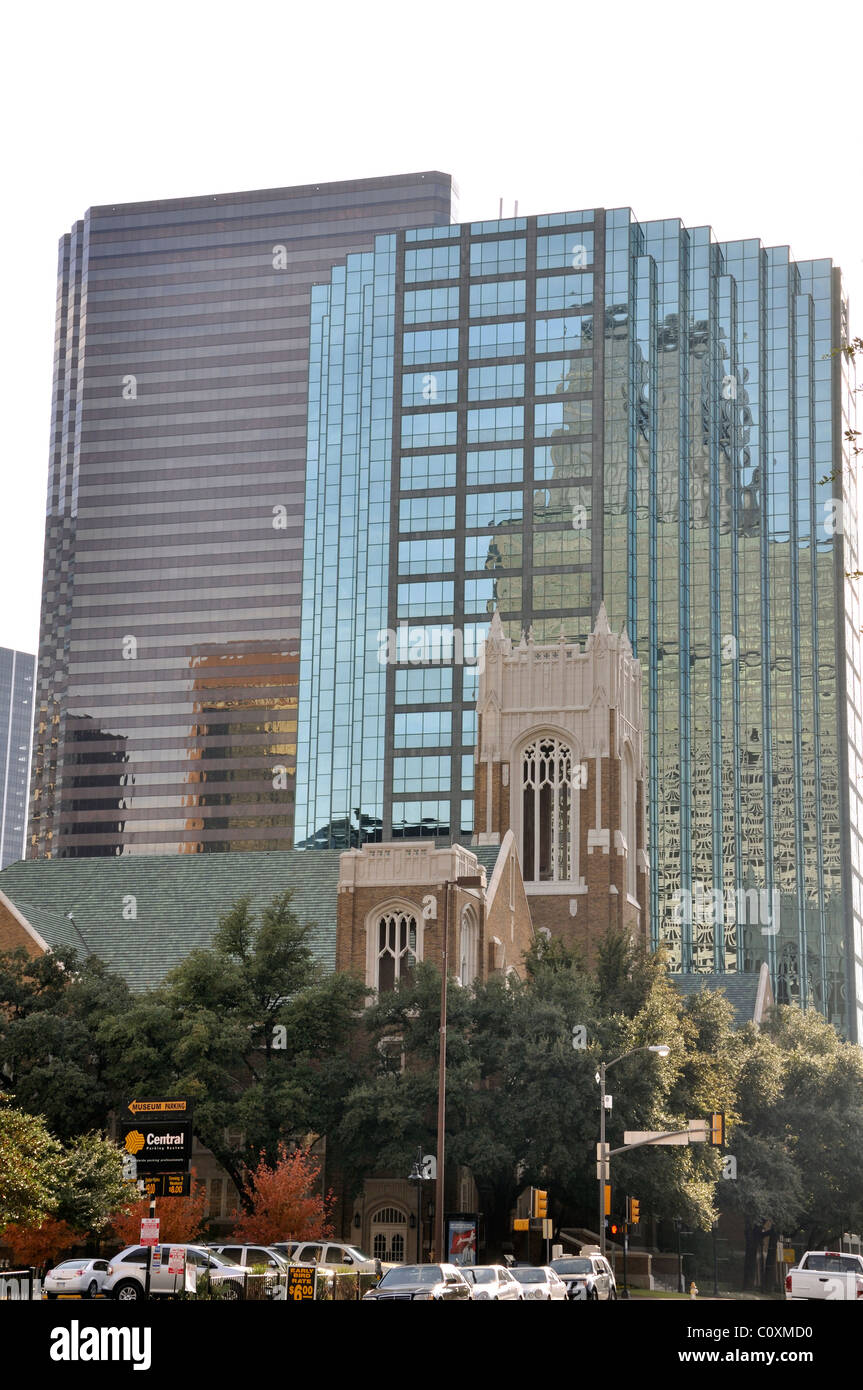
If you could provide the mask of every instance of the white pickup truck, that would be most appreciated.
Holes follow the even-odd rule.
[[[785,1299],[808,1300],[817,1299],[848,1300],[863,1299],[863,1256],[847,1253],[828,1251],[808,1251],[802,1257],[798,1266],[791,1269],[786,1277],[785,1286]]]

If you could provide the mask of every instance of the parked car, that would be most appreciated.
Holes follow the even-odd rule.
[[[240,1245],[231,1245],[209,1242],[206,1247],[220,1257],[227,1257],[246,1269],[263,1267],[273,1278],[267,1280],[265,1296],[280,1301],[287,1300],[286,1279],[278,1276],[286,1276],[289,1266],[289,1261],[285,1255],[272,1247],[248,1244]]]
[[[541,1301],[565,1301],[568,1295],[565,1285],[553,1268],[545,1267],[514,1266],[510,1272],[522,1288],[524,1301],[534,1300]]]
[[[362,1301],[398,1300],[403,1301],[449,1301],[454,1300],[471,1301],[471,1287],[462,1270],[451,1264],[435,1265],[407,1265],[393,1266],[386,1270],[377,1286],[365,1294]]]
[[[524,1296],[522,1287],[506,1267],[499,1265],[487,1266],[461,1266],[461,1272],[472,1287],[472,1297],[474,1301],[522,1301]]]
[[[564,1257],[551,1261],[551,1267],[560,1277],[566,1286],[568,1298],[573,1301],[582,1301],[613,1300],[617,1298],[616,1281],[613,1271],[607,1259],[597,1254],[583,1254],[577,1257],[573,1256]]]
[[[790,1270],[785,1280],[785,1298],[791,1300],[863,1300],[863,1256],[848,1253],[825,1251],[808,1251],[802,1256],[799,1265]]]
[[[293,1263],[310,1263],[337,1268],[344,1268],[366,1272],[376,1272],[378,1265],[377,1261],[361,1252],[358,1247],[338,1242],[314,1241],[310,1242],[274,1242],[271,1248]]]
[[[85,1256],[78,1259],[67,1259],[48,1271],[42,1285],[43,1294],[49,1299],[55,1299],[60,1295],[78,1295],[82,1298],[93,1299],[101,1293],[107,1278],[108,1262],[103,1259],[95,1259]]]
[[[152,1271],[150,1291],[153,1297],[169,1297],[183,1290],[183,1276],[168,1273],[169,1251],[179,1245],[185,1252],[187,1265],[191,1264],[198,1273],[208,1271],[213,1285],[223,1285],[226,1297],[241,1298],[245,1275],[241,1265],[224,1255],[218,1255],[203,1246],[177,1243],[160,1245],[161,1259],[160,1266]],[[110,1260],[103,1292],[108,1296],[119,1301],[136,1301],[144,1298],[148,1247],[138,1245],[127,1247]]]

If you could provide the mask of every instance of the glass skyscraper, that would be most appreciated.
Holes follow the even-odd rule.
[[[310,287],[346,252],[370,247],[384,230],[451,222],[453,187],[449,175],[431,172],[385,178],[93,208],[60,244],[51,458],[49,475],[29,855],[56,857],[289,848],[293,830]]]
[[[33,719],[35,656],[0,647],[0,870],[24,857],[27,822],[28,789]]]
[[[513,639],[532,627],[536,642],[585,637],[603,598],[613,627],[626,626],[644,673],[653,934],[679,972],[750,970],[768,962],[777,999],[816,1006],[852,1037],[863,1038],[863,893],[860,798],[863,787],[858,589],[856,492],[843,437],[852,409],[846,361],[836,350],[849,336],[839,271],[827,260],[794,262],[787,247],[765,247],[757,240],[717,243],[707,227],[688,229],[675,219],[640,224],[628,209],[595,209],[458,226],[432,226],[379,237],[372,251],[347,257],[312,294],[296,823],[298,845],[343,845],[417,835],[466,840],[471,835],[477,649],[495,606]]]

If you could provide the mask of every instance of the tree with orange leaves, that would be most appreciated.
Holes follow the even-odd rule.
[[[269,1167],[264,1156],[255,1168],[247,1170],[247,1185],[251,1195],[251,1211],[243,1215],[233,1232],[233,1238],[240,1242],[270,1243],[277,1240],[326,1238],[334,1233],[328,1219],[333,1202],[332,1192],[322,1195],[313,1191],[320,1173],[320,1165],[305,1149],[299,1148],[290,1154],[283,1143],[279,1148],[277,1162]]]
[[[47,1263],[56,1263],[58,1256],[86,1240],[86,1234],[75,1230],[65,1221],[50,1217],[33,1227],[13,1223],[7,1226],[0,1236],[3,1244],[11,1248],[13,1261],[16,1265],[37,1267]]]
[[[193,1182],[190,1197],[170,1197],[157,1201],[157,1213],[160,1223],[160,1241],[164,1243],[193,1243],[198,1239],[205,1224],[207,1200],[205,1183]],[[145,1198],[131,1207],[128,1212],[117,1212],[111,1218],[111,1227],[116,1238],[125,1246],[139,1244],[141,1219],[149,1216],[149,1199]]]

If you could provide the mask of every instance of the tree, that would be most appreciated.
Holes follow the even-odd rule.
[[[613,935],[607,939],[595,972],[586,972],[578,956],[558,941],[538,941],[525,958],[525,979],[494,977],[470,991],[453,984],[448,988],[447,1051],[447,1151],[449,1162],[469,1166],[479,1189],[489,1244],[497,1249],[508,1236],[508,1218],[519,1192],[530,1184],[550,1189],[556,1223],[596,1225],[595,1147],[599,1129],[596,1065],[657,1042],[668,1043],[671,1055],[664,1061],[643,1051],[618,1063],[613,1072],[614,1109],[606,1127],[612,1148],[622,1144],[625,1128],[673,1129],[719,1108],[733,1116],[735,1061],[732,1008],[722,996],[706,993],[684,1002],[672,987],[662,962]],[[440,975],[428,964],[419,965],[411,982],[381,997],[365,1016],[372,1044],[365,1053],[366,1074],[348,1098],[338,1137],[340,1152],[351,1156],[351,1186],[373,1171],[408,1171],[418,1144],[435,1150]],[[643,1196],[643,1209],[709,1228],[714,1218],[713,1198],[720,1160],[715,1152],[696,1146],[639,1153],[615,1160],[615,1179]],[[383,1041],[399,1039],[405,1066],[393,1067]],[[575,1026],[584,1031],[584,1047],[573,1046]]]
[[[242,1242],[271,1243],[276,1240],[325,1238],[332,1235],[333,1229],[328,1219],[333,1198],[331,1193],[324,1196],[313,1191],[320,1175],[320,1165],[306,1149],[298,1148],[290,1154],[282,1143],[276,1161],[271,1167],[263,1157],[247,1177],[246,1186],[251,1195],[251,1210],[246,1212],[234,1229],[234,1238]]]
[[[231,1176],[247,1209],[252,1205],[246,1177],[266,1153],[276,1153],[281,1142],[295,1142],[307,1133],[325,1133],[337,1124],[344,1096],[357,1075],[349,1046],[367,990],[350,975],[327,973],[315,962],[308,944],[311,928],[300,924],[285,893],[272,901],[255,920],[248,897],[240,900],[221,920],[211,949],[193,952],[168,977],[162,987],[123,1017],[113,1035],[117,1043],[140,1025],[140,1041],[132,1047],[135,1073],[127,1076],[126,1086],[168,1085],[173,1093],[195,1098],[195,1132]]]
[[[125,982],[93,955],[80,962],[75,949],[66,948],[34,958],[22,950],[0,954],[0,1063],[6,1086],[20,1108],[43,1116],[52,1132],[63,1140],[104,1124],[107,1113],[123,1099],[112,1082],[114,1054],[100,1033],[106,1022],[120,1017],[130,1007],[131,997]]]
[[[121,1152],[112,1141],[95,1132],[81,1136],[66,1148],[57,1166],[55,1181],[57,1196],[57,1217],[98,1240],[102,1236],[114,1214],[131,1201],[132,1188],[123,1180],[123,1160]]]
[[[7,1095],[0,1093],[0,1229],[11,1223],[39,1223],[56,1209],[54,1169],[61,1152],[61,1146],[50,1134],[42,1118],[13,1108]]]
[[[745,1233],[743,1288],[760,1286],[772,1291],[777,1237],[801,1232],[803,1244],[809,1249],[838,1238],[845,1229],[858,1230],[863,1219],[863,1158],[860,1151],[863,1132],[863,1055],[858,1047],[841,1041],[834,1027],[814,1011],[802,1011],[794,1005],[774,1009],[760,1031],[750,1026],[739,1034],[745,1052],[737,1083],[740,1123],[731,1136],[731,1148],[737,1163],[737,1179],[719,1184],[721,1207],[742,1215]],[[760,1252],[766,1236],[768,1244],[763,1267],[759,1268]]]
[[[207,1198],[205,1184],[193,1181],[189,1197],[168,1197],[158,1202],[157,1213],[160,1223],[160,1243],[194,1243],[200,1236],[206,1221]],[[120,1209],[110,1217],[110,1225],[114,1235],[124,1246],[138,1244],[140,1240],[141,1219],[149,1216],[150,1203],[145,1199],[135,1203],[127,1210]]]
[[[85,1239],[84,1234],[75,1230],[65,1221],[49,1216],[36,1226],[10,1223],[0,1234],[3,1243],[11,1249],[14,1263],[27,1267],[38,1267],[47,1263],[56,1263],[60,1256]]]

